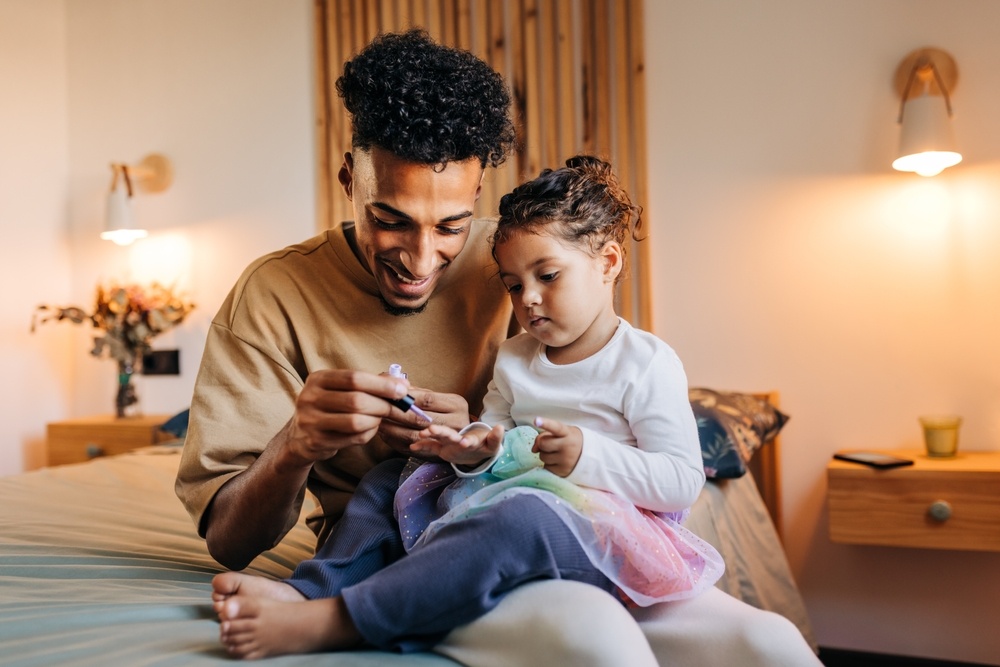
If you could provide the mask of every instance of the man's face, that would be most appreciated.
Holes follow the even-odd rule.
[[[478,159],[448,163],[444,168],[406,161],[383,149],[374,148],[349,153],[340,172],[340,180],[354,208],[356,244],[360,258],[374,278],[389,312],[396,314],[412,314],[423,308],[444,272],[463,248],[468,238],[475,203],[479,196],[483,170]]]

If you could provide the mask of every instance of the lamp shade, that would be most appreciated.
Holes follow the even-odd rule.
[[[897,67],[894,84],[901,100],[898,120],[901,126],[900,149],[892,165],[896,170],[914,172],[923,176],[933,176],[963,160],[956,148],[951,124],[952,112],[951,94],[958,80],[958,71],[954,58],[947,52],[934,47],[924,47],[910,52]]]
[[[900,171],[915,172],[923,176],[932,176],[962,161],[962,155],[957,153],[951,121],[944,97],[925,94],[906,101],[903,109],[899,156],[892,164],[893,168]]]
[[[125,246],[140,238],[145,238],[148,234],[146,230],[138,228],[132,207],[131,194],[131,188],[126,169],[122,168],[125,184],[119,185],[116,172],[107,200],[105,220],[105,230],[101,234],[101,239],[110,240],[119,245]]]

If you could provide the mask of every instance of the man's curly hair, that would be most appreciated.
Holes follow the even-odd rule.
[[[413,29],[403,33],[382,33],[346,64],[335,86],[351,117],[353,146],[360,149],[383,148],[404,159],[426,164],[441,164],[478,157],[482,166],[499,166],[513,148],[515,134],[509,111],[511,100],[502,76],[472,53],[436,44],[423,29]]]

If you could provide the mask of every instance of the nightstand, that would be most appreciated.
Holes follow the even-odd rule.
[[[830,540],[840,543],[940,549],[1000,551],[1000,452],[961,452],[953,458],[930,458],[921,450],[885,450],[886,453],[915,460],[913,466],[888,469],[875,469],[859,464],[832,460],[827,467]]]
[[[174,436],[159,429],[172,415],[147,415],[136,417],[119,418],[109,415],[103,415],[52,422],[47,425],[47,460],[49,466],[83,462],[98,457],[123,453],[138,448],[172,440]]]

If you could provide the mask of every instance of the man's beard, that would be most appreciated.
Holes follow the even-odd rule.
[[[388,302],[385,298],[380,296],[381,301],[384,309],[388,314],[395,316],[412,316],[422,313],[426,307],[427,303],[426,301],[419,306],[412,308],[408,307],[396,306]]]

